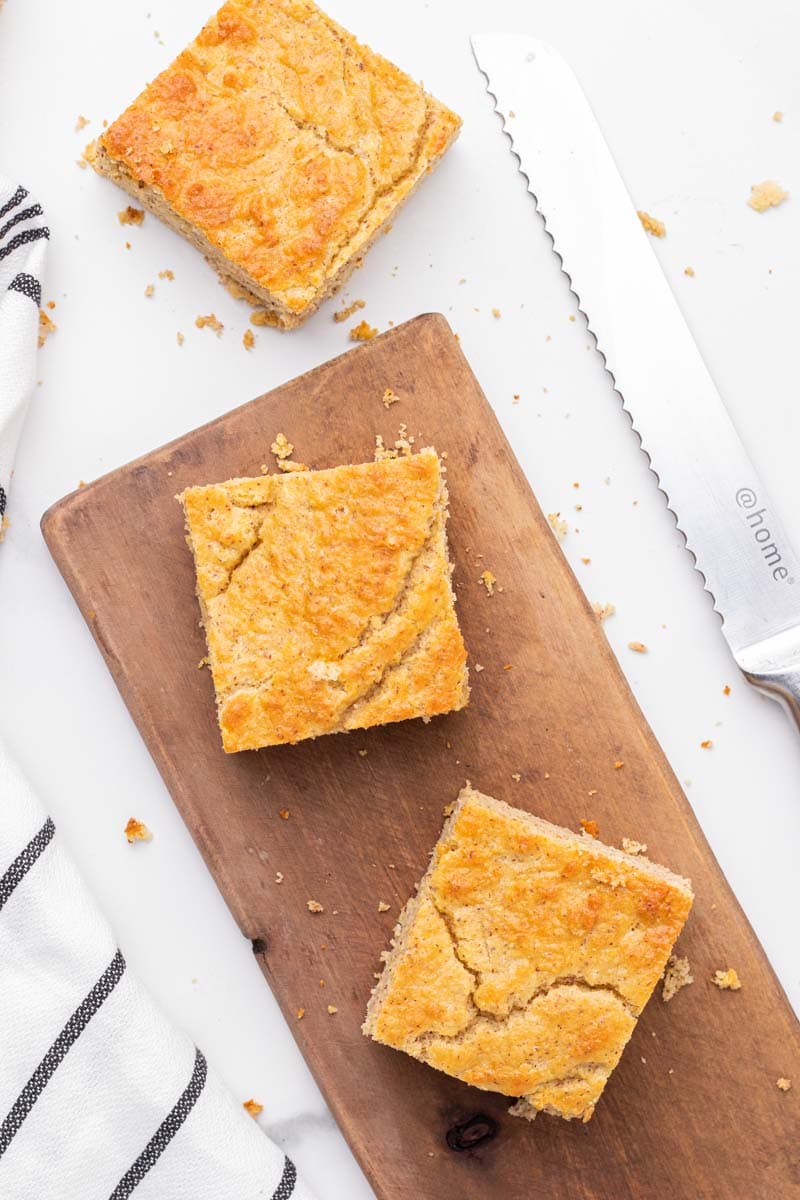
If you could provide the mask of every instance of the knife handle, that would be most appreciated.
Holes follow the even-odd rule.
[[[780,703],[800,731],[800,666],[791,666],[763,672],[744,671],[746,679],[758,690]]]

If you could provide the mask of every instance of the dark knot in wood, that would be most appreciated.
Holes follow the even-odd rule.
[[[446,1134],[446,1141],[449,1148],[458,1151],[470,1150],[482,1143],[490,1140],[498,1134],[498,1123],[491,1117],[484,1114],[477,1114],[467,1120],[451,1127]]]

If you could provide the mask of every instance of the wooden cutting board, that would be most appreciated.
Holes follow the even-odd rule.
[[[278,1000],[327,1100],[381,1200],[533,1200],[752,1200],[800,1197],[798,1025],[778,984],[625,680],[444,317],[426,314],[62,499],[42,520],[46,539],[174,799]],[[697,899],[680,947],[690,958],[695,982],[668,1004],[654,996],[590,1124],[542,1116],[533,1125],[507,1115],[508,1101],[462,1084],[361,1036],[360,1025],[381,952],[441,829],[443,809],[467,779],[488,793],[571,827],[594,817],[608,842],[630,836],[648,843],[650,856],[693,879]],[[297,458],[318,468],[372,458],[375,431],[391,444],[402,421],[420,444],[446,451],[459,616],[473,668],[471,705],[462,713],[231,756],[220,750],[210,675],[196,668],[205,651],[177,493],[186,486],[258,473],[278,430],[295,443]],[[721,992],[708,982],[715,969],[731,965],[741,974],[741,992]],[[489,567],[503,589],[490,598],[478,579]],[[387,386],[402,398],[388,412],[380,402]],[[795,1089],[786,1095],[775,1086],[778,1076],[794,1077]],[[325,905],[322,915],[308,912],[309,897]]]

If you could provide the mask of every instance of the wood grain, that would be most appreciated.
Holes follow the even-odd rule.
[[[480,1197],[563,1200],[749,1200],[800,1197],[798,1138],[800,1055],[797,1024],[774,976],[539,509],[524,476],[444,318],[427,314],[62,499],[42,520],[45,537],[180,811],[245,935],[328,1101],[381,1200],[476,1200]],[[441,829],[442,810],[467,778],[486,792],[574,828],[582,817],[596,818],[606,841],[645,840],[653,858],[692,878],[698,898],[681,944],[696,979],[669,1004],[654,996],[589,1125],[542,1116],[532,1125],[508,1116],[505,1099],[467,1087],[363,1037],[359,1029],[381,951]],[[446,451],[452,514],[449,529],[461,623],[473,665],[471,704],[462,713],[231,756],[221,751],[209,674],[196,668],[205,650],[176,492],[189,485],[257,473],[278,430],[296,444],[296,457],[318,468],[371,458],[375,431],[392,441],[402,421],[422,444]],[[731,965],[744,981],[740,993],[721,992],[708,982],[715,969]],[[488,567],[504,589],[490,598],[478,580]],[[380,401],[387,386],[402,397],[388,412]],[[796,1088],[784,1095],[774,1081],[793,1076]],[[324,904],[323,914],[308,913],[309,897]]]

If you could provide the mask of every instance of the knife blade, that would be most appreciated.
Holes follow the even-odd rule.
[[[571,68],[554,49],[531,36],[488,32],[471,36],[473,51],[531,192],[616,387],[722,621],[722,630],[736,661],[751,683],[783,702],[800,727],[800,563],[777,512],[734,427],[654,253],[591,108]]]

